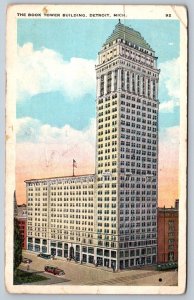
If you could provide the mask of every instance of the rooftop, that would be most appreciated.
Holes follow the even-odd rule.
[[[80,177],[84,177],[95,176],[95,174],[85,174],[81,175],[76,175],[72,176],[74,175],[67,176],[63,176],[53,177],[44,178],[28,179],[23,182],[39,181],[44,180],[55,180],[60,179],[58,180],[63,179],[69,179],[67,178],[75,179]]]
[[[18,205],[17,210],[17,218],[26,218],[27,216],[27,208],[25,204],[21,205]]]
[[[138,31],[136,31],[132,28],[120,23],[120,20],[119,22],[115,27],[115,28],[110,36],[109,36],[104,44],[104,46],[116,40],[117,39],[122,39],[129,43],[131,43],[135,45],[143,48],[147,50],[154,51],[141,35]]]
[[[179,210],[179,199],[176,199],[175,202],[174,208],[173,206],[169,207],[164,207],[166,206],[160,207],[158,207],[158,211],[161,212],[165,212],[163,213],[168,212],[178,212]]]
[[[178,212],[178,208],[173,207],[169,208],[165,207],[161,208],[162,207],[158,207],[158,211],[161,212]]]

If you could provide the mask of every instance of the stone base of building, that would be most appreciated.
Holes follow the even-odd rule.
[[[135,267],[147,265],[151,265],[156,263],[156,255],[137,257],[123,258],[119,258],[119,254],[117,249],[112,249],[104,248],[92,245],[86,245],[61,241],[56,241],[38,238],[34,238],[28,237],[28,250],[38,253],[46,253],[51,255],[57,258],[69,260],[74,260],[75,262],[84,263],[95,264],[93,265],[111,268],[114,270],[127,269],[131,267]]]

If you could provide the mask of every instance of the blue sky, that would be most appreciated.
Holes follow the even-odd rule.
[[[72,58],[77,58],[84,59],[83,63],[90,67],[90,62],[95,61],[99,50],[107,38],[112,32],[118,20],[81,20],[77,19],[55,20],[48,20],[18,19],[17,35],[18,45],[21,49],[27,44],[32,44],[29,61],[33,57],[38,57],[37,61],[43,57],[43,49],[48,49],[53,51],[48,53],[52,61],[57,61],[59,70],[60,60],[65,68]],[[45,88],[45,82],[43,89],[41,82],[34,88],[33,92],[29,93],[23,92],[19,93],[17,105],[17,118],[31,117],[38,120],[43,124],[48,124],[52,126],[63,127],[66,123],[74,128],[82,130],[88,126],[91,119],[95,117],[95,83],[93,80],[93,89],[88,82],[88,91],[79,86],[75,86],[73,90],[80,89],[82,90],[72,98],[70,94],[71,87],[66,90],[53,83],[55,76],[51,74],[50,87]],[[162,105],[159,121],[159,126],[160,130],[179,125],[179,99],[177,91],[178,79],[176,78],[175,65],[179,56],[179,21],[169,20],[125,20],[125,25],[130,26],[141,33],[141,34],[154,50],[158,59],[158,66],[162,68],[163,74],[160,81],[159,98]],[[29,53],[25,50],[25,61],[21,64],[27,69],[28,57]],[[40,74],[32,73],[31,83]],[[53,72],[56,71],[53,64]],[[44,72],[44,65],[41,70]],[[164,76],[165,71],[168,76]],[[79,77],[78,83],[81,82]],[[56,52],[58,56],[54,56]]]

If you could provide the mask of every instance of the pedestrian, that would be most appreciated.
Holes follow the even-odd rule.
[[[27,271],[29,271],[30,267],[29,261],[27,264]]]
[[[115,265],[116,264],[112,263],[112,269],[114,273],[115,271]]]

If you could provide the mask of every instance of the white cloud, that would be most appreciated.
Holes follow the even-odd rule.
[[[170,101],[161,102],[159,108],[160,108],[160,112],[173,112],[175,107],[180,105],[179,104],[179,103],[178,99],[174,98],[176,99],[168,100]]]
[[[74,147],[77,145],[81,145],[85,147],[88,145],[94,147],[96,134],[95,132],[96,128],[96,123],[95,119],[91,119],[88,127],[82,130],[77,130],[68,125],[66,125],[61,128],[51,126],[47,124],[42,124],[39,120],[28,117],[17,119],[16,126],[16,130],[17,142],[21,143],[24,142],[28,142],[36,144],[40,143],[49,144],[60,144],[68,145],[68,147]]]
[[[39,134],[41,126],[41,124],[39,120],[30,118],[31,117],[25,117],[16,120],[16,131],[17,141],[20,142],[30,142],[37,143],[39,139]]]
[[[41,50],[33,50],[33,43],[28,43],[18,48],[18,59],[15,67],[17,76],[17,96],[19,101],[27,97],[42,93],[54,91],[60,91],[66,94],[70,100],[79,97],[81,97],[88,93],[95,93],[95,61],[81,58],[72,57],[69,61],[65,61],[60,54],[52,50],[43,47]]]
[[[160,88],[161,90],[166,89],[168,94],[168,100],[164,101],[161,101],[160,108],[160,112],[173,112],[175,107],[179,106],[180,96],[180,58],[179,58],[168,61],[167,61],[158,65],[161,70],[160,77]]]

